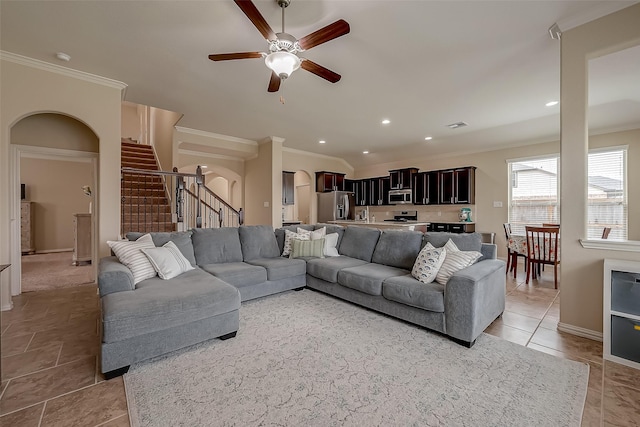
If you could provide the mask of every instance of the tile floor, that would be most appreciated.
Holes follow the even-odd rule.
[[[79,287],[29,293],[14,298],[15,309],[2,313],[2,381],[0,387],[0,425],[17,427],[26,426],[129,426],[124,386],[121,378],[105,382],[99,372],[98,361],[99,346],[98,325],[99,304],[95,285],[87,285]],[[602,360],[602,343],[559,332],[555,329],[559,318],[559,292],[553,289],[553,279],[549,272],[544,272],[541,279],[526,286],[524,274],[520,273],[515,281],[510,274],[507,280],[507,304],[505,314],[490,326],[486,332],[534,349],[558,356],[588,363],[591,367],[588,392],[582,426],[629,426],[640,425],[640,371]]]

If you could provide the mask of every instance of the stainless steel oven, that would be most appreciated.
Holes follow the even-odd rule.
[[[389,204],[412,204],[412,189],[403,189],[401,190],[393,190],[389,191],[388,196]]]

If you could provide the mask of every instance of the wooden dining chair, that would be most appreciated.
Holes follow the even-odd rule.
[[[557,268],[560,262],[559,251],[559,227],[533,227],[527,226],[526,229],[528,260],[529,267],[527,271],[526,282],[528,284],[531,275],[535,280],[536,274],[540,271],[539,267],[543,265],[553,265],[554,269],[554,285],[557,290],[558,285],[557,274]]]
[[[510,223],[503,223],[503,229],[504,227],[507,249],[507,262],[506,271],[507,275],[510,271],[513,271],[515,280],[517,273],[517,267],[518,261],[517,257],[519,256],[524,258],[525,272],[527,268],[527,264],[526,255],[512,250],[509,246],[509,242],[512,234],[511,227]]]
[[[611,231],[611,227],[605,227],[603,230],[602,237],[600,238],[604,239],[608,239],[609,235]]]

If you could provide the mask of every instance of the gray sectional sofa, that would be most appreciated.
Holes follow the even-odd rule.
[[[123,374],[131,364],[214,338],[228,339],[235,336],[239,325],[239,311],[241,302],[289,290],[300,290],[307,287],[442,333],[470,347],[483,330],[505,310],[505,262],[496,259],[496,245],[482,244],[478,234],[425,233],[376,229],[352,226],[346,228],[328,224],[304,225],[307,231],[327,226],[327,233],[338,233],[338,257],[289,259],[281,256],[286,228],[274,230],[269,226],[243,226],[235,228],[203,229],[172,233],[151,233],[156,247],[172,241],[195,268],[167,281],[155,276],[135,284],[131,271],[114,257],[102,258],[98,271],[98,282],[102,305],[102,371],[107,379]],[[411,277],[411,269],[421,248],[428,242],[437,247],[442,246],[451,238],[460,250],[478,250],[484,255],[476,264],[454,273],[445,286],[436,283],[424,284]],[[129,233],[128,240],[137,240],[141,233]]]

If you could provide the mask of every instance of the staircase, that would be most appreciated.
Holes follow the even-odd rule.
[[[172,220],[171,207],[162,176],[158,176],[127,173],[123,173],[121,181],[121,226],[123,238],[127,232],[167,232],[176,230]],[[125,167],[145,170],[150,172],[159,171],[159,169],[152,146],[138,144],[128,139],[121,141],[121,166]]]

